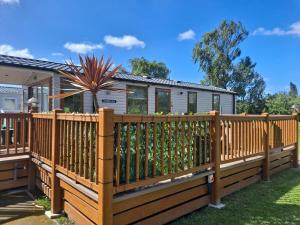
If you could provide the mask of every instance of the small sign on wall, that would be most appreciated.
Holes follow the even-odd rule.
[[[102,99],[102,103],[117,103],[117,100],[107,99]]]

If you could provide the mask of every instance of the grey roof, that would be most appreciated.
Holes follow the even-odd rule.
[[[174,87],[178,87],[190,89],[206,90],[216,92],[222,92],[235,94],[235,92],[220,88],[214,86],[210,86],[202,85],[195,83],[180,81],[171,80],[167,79],[160,79],[151,77],[143,76],[139,76],[127,74],[119,74],[114,78],[117,80],[124,80],[128,81],[133,82],[147,83],[155,85],[164,85]]]
[[[14,87],[2,86],[0,84],[0,94],[4,93],[7,94],[22,94],[22,88],[18,87]]]
[[[190,89],[206,90],[208,91],[228,93],[235,94],[235,92],[213,86],[202,85],[195,83],[165,79],[161,79],[144,76],[139,76],[128,74],[119,74],[115,76],[115,80],[120,80],[132,82],[145,83],[156,85],[162,85],[174,87],[178,87]],[[0,54],[0,65],[19,67],[51,71],[64,70],[68,72],[69,68],[66,64],[47,61],[17,57],[13,56],[3,55]]]
[[[66,64],[53,62],[41,60],[24,58],[18,57],[13,56],[3,55],[0,54],[0,65],[5,65],[10,66],[21,67],[25,68],[38,69],[50,71],[64,70],[68,70],[68,66]]]

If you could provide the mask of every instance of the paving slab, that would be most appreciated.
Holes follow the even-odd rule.
[[[44,210],[35,206],[33,200],[27,195],[25,191],[17,191],[11,192],[0,193],[0,224],[11,225],[57,225],[57,223],[51,220],[44,214]]]

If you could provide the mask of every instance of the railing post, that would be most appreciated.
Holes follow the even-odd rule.
[[[31,191],[35,189],[35,166],[33,162],[31,160],[32,156],[31,156],[33,136],[32,134],[33,126],[33,121],[32,114],[31,112],[28,116],[28,145],[30,157],[28,163],[28,191]],[[24,137],[25,139],[25,135],[24,133]],[[21,130],[20,134],[22,132]],[[20,139],[21,141],[21,136]]]
[[[291,130],[294,130],[295,134],[293,134],[293,136],[295,135],[295,148],[293,162],[293,167],[298,168],[299,161],[298,144],[298,112],[295,112],[291,115],[295,116],[295,123],[294,121],[295,130],[293,129]]]
[[[263,133],[264,131],[263,140],[263,145],[265,160],[264,158],[263,169],[263,180],[268,181],[270,181],[270,152],[269,137],[270,139],[269,132],[269,115],[268,113],[264,113],[262,114],[265,118],[263,125]]]
[[[113,148],[114,136],[113,109],[107,108],[102,108],[98,110],[99,117],[98,144],[98,154],[97,158],[98,162],[98,178],[99,186],[98,195],[99,217],[99,225],[111,225],[113,222],[112,204],[113,198],[113,155],[114,157]]]
[[[57,171],[56,170],[56,166],[59,162],[59,133],[59,124],[57,118],[57,113],[63,112],[63,111],[59,109],[55,109],[54,111],[53,109],[52,126],[52,136],[51,163],[52,170],[51,179],[51,190],[52,188],[51,195],[51,213],[53,217],[54,215],[52,214],[57,214],[61,213],[62,209],[62,193],[59,182],[59,178],[56,175]]]
[[[220,183],[221,173],[220,169],[221,161],[221,154],[220,147],[221,149],[220,140],[220,123],[219,112],[217,111],[211,111],[209,114],[213,116],[212,125],[213,130],[214,152],[213,150],[214,164],[213,169],[215,173],[214,174],[214,181],[212,187],[211,199],[211,203],[210,206],[217,208],[223,208],[224,206],[221,202],[221,188]]]

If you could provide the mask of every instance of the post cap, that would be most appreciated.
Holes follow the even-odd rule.
[[[56,108],[51,111],[59,112],[63,112],[63,109],[59,108]]]
[[[214,110],[212,111],[211,112],[210,110],[209,115],[219,115],[219,111]]]
[[[107,107],[101,107],[103,108],[98,108],[98,112],[112,112],[115,111],[111,108]]]

